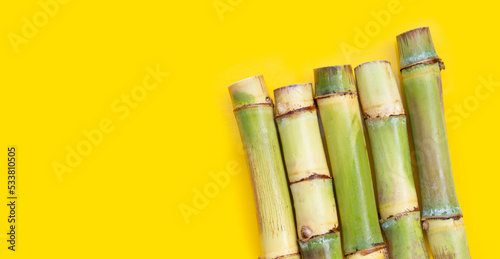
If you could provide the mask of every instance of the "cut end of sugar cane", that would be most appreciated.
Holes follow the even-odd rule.
[[[265,83],[262,75],[258,75],[251,77],[247,78],[234,83],[229,86],[229,90],[234,110],[237,110],[245,107],[250,106],[257,104],[263,104],[267,105],[272,106],[272,101],[269,97]]]
[[[299,84],[290,85],[278,88],[274,90],[274,95],[276,103],[275,109],[277,118],[285,115],[290,115],[298,111],[306,109],[315,109],[315,107],[311,83],[305,83]]]
[[[399,52],[400,68],[401,69],[405,68],[414,64],[418,62],[422,62],[428,60],[430,61],[435,60],[439,60],[439,57],[436,52],[431,36],[430,32],[429,27],[421,27],[402,33],[397,36],[397,43]]]
[[[356,79],[358,87],[358,91],[365,119],[386,118],[390,116],[404,115],[404,110],[401,97],[399,91],[391,66],[390,62],[382,60],[383,61],[374,61],[361,64],[355,68]]]
[[[319,98],[323,96],[327,96],[339,92],[356,91],[355,83],[351,65],[341,65],[339,66],[331,66],[318,68],[314,69],[315,87],[315,97]]]

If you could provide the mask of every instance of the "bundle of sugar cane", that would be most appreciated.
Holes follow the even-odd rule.
[[[370,167],[356,89],[351,65],[339,66],[327,67],[315,69],[315,95],[326,140],[339,209],[344,252],[348,258],[387,258],[387,251],[379,225]]]
[[[303,259],[332,259],[343,258],[340,238],[339,227],[335,203],[332,181],[325,156],[311,84],[297,84],[279,88],[274,91],[276,106],[276,120],[282,145],[284,158],[295,210],[298,236]]]
[[[277,134],[274,119],[272,100],[268,96],[267,89],[262,76],[254,76],[232,84],[229,89],[234,109],[235,115],[246,152],[251,175],[257,209],[262,251],[262,259],[273,259],[277,258],[300,259],[295,228],[293,213]]]
[[[407,258],[422,259],[429,258],[424,239],[420,221],[420,214],[412,170],[406,118],[398,86],[389,62],[385,61],[374,61],[359,65],[355,69],[356,80],[366,127],[369,135],[376,179],[380,220],[388,245],[390,258]]]
[[[420,183],[422,206],[422,220],[433,256],[437,259],[444,258],[470,258],[465,228],[454,185],[450,156],[447,137],[443,105],[441,77],[440,70],[444,67],[435,50],[428,27],[423,27],[406,32],[397,36],[403,89],[406,97],[407,107],[414,144]]]

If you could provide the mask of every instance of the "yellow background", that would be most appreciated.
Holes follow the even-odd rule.
[[[0,72],[2,123],[0,146],[6,148],[0,155],[6,158],[8,145],[18,146],[18,211],[16,252],[7,251],[7,206],[0,207],[0,257],[21,258],[81,258],[110,257],[133,258],[256,258],[261,254],[250,179],[227,89],[232,82],[263,73],[272,98],[272,89],[289,84],[312,81],[314,67],[350,63],[354,66],[366,61],[385,59],[391,61],[394,72],[398,73],[395,40],[396,34],[421,26],[430,26],[437,52],[447,65],[443,75],[444,99],[456,188],[464,216],[472,258],[494,258],[500,226],[494,222],[499,212],[497,204],[500,177],[498,173],[498,115],[500,92],[479,87],[482,78],[500,82],[498,39],[498,3],[468,3],[432,1],[272,1],[252,0],[158,1],[126,1],[66,0],[45,22],[38,12],[45,12],[37,0],[3,1],[0,5]],[[53,167],[54,162],[65,163],[68,147],[75,149],[85,138],[81,130],[97,129],[102,119],[111,121],[113,128],[71,172],[58,177]],[[145,68],[158,66],[170,74],[125,116],[112,110],[112,104],[124,94],[129,94],[148,74]],[[227,171],[240,165],[242,173],[231,176],[228,186],[220,186],[213,198],[186,221],[180,213],[179,206],[192,206],[196,191],[215,184],[210,172]],[[29,20],[38,19],[37,32],[18,45],[10,43],[13,33],[23,38],[24,18]],[[6,172],[0,181],[0,203],[7,204],[7,177]],[[371,33],[364,44],[354,41],[359,31]],[[357,48],[358,52],[348,57],[340,48],[347,45]],[[390,13],[382,24],[372,14]],[[466,111],[457,110],[461,104]]]

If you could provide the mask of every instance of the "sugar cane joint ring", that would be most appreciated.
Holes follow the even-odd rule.
[[[424,217],[420,220],[423,222],[427,221],[428,220],[447,220],[451,219],[458,220],[464,217],[463,216],[462,214],[457,214],[459,215],[455,215],[433,216]]]
[[[388,258],[387,245],[386,247],[385,243],[380,243],[376,244],[372,244],[372,247],[370,248],[365,249],[361,250],[357,250],[346,254],[344,255],[349,258],[349,257],[354,255],[357,254],[364,256],[377,252],[381,252],[385,257],[386,258]]]
[[[316,110],[316,106],[314,105],[306,107],[302,107],[298,109],[292,110],[283,114],[279,115],[277,115],[275,119],[277,120],[288,117],[304,112],[309,111],[314,111]]]
[[[453,220],[453,222],[455,222],[461,220],[463,217],[462,213],[458,215],[448,216],[439,216],[422,218],[421,220],[422,224],[422,228],[427,231],[428,229],[429,231],[429,221],[432,220],[436,221],[437,220]]]
[[[402,71],[405,69],[422,64],[428,65],[432,64],[439,63],[439,66],[440,70],[445,70],[445,66],[443,61],[439,58],[429,58],[431,59],[427,59],[423,60],[413,63],[407,65],[401,68],[400,71]]]
[[[233,110],[233,112],[234,112],[245,109],[257,107],[274,107],[274,106],[272,102],[270,103],[261,103],[251,104],[240,106]]]
[[[328,94],[321,95],[315,96],[315,100],[323,99],[335,96],[349,96],[354,98],[357,97],[357,92],[352,90],[349,90],[345,91],[341,91],[335,92]]]

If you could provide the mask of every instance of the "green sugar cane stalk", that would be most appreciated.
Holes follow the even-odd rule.
[[[389,62],[385,61],[375,61],[358,65],[355,70],[357,85],[366,126],[368,131],[375,170],[380,221],[388,244],[390,258],[401,258],[424,259],[429,258],[425,243],[420,221],[420,213],[418,207],[418,201],[412,172],[409,142],[407,132],[406,118],[398,86]]]
[[[423,227],[426,231],[433,257],[437,259],[446,258],[470,258],[465,228],[455,189],[453,177],[444,116],[442,93],[442,87],[440,70],[444,67],[435,50],[428,26],[406,32],[397,36],[397,40],[402,76],[402,83],[407,103],[407,107],[414,143],[421,190]]]
[[[289,193],[275,125],[272,100],[268,96],[267,90],[262,76],[254,76],[232,84],[229,89],[233,104],[235,115],[246,151],[252,182],[256,204],[260,235],[261,239],[262,259],[273,259],[277,258],[300,259],[291,202]]]
[[[300,247],[304,259],[338,259],[343,258],[338,221],[332,182],[324,151],[311,84],[297,84],[279,88],[274,91],[276,106],[276,120],[282,145],[284,158],[293,199]]]
[[[379,225],[370,167],[356,89],[352,69],[350,65],[327,67],[315,69],[315,95],[325,135],[337,199],[341,223],[342,241],[345,255],[350,259],[359,258],[387,258],[387,252]]]

